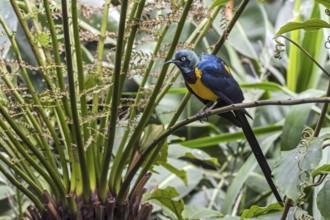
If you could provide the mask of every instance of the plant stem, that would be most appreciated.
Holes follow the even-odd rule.
[[[126,17],[128,0],[123,0],[121,3],[120,18],[118,34],[116,53],[115,58],[115,62],[114,73],[112,83],[113,84],[112,97],[111,102],[112,100],[111,108],[110,119],[107,132],[107,141],[105,146],[105,150],[102,162],[101,169],[100,190],[99,188],[101,201],[105,201],[107,188],[106,186],[108,173],[111,157],[114,142],[116,127],[117,115],[120,95],[119,91],[120,83],[121,65],[122,57],[122,53],[124,46],[124,40]]]
[[[217,7],[212,13],[210,17],[210,18],[204,20],[201,24],[201,25],[196,28],[193,34],[192,33],[187,41],[187,42],[191,42],[195,38],[197,34],[199,34],[198,38],[195,40],[193,48],[194,47],[196,47],[204,37],[212,23],[219,11],[221,7]],[[158,145],[149,158],[151,158],[143,168],[136,182],[137,184],[139,181],[149,169],[153,162],[153,159],[158,153],[163,144],[163,142]],[[168,126],[170,126],[174,124],[180,115],[190,97],[190,93],[187,93],[176,112]],[[174,77],[171,77],[170,83],[164,87],[158,96],[155,102],[155,105],[157,105],[165,94],[166,94],[169,89],[180,73],[178,70],[174,75]],[[136,186],[136,184],[133,188],[133,190]]]
[[[314,130],[314,137],[318,137],[321,130],[322,124],[324,120],[327,113],[329,104],[328,103],[324,103],[318,120]],[[328,86],[327,90],[326,97],[330,97],[330,80]]]
[[[96,78],[95,76],[96,81],[95,85],[97,85],[101,84],[100,80],[102,75],[102,64],[104,53],[104,46],[108,21],[108,15],[111,2],[111,0],[107,0],[104,6],[103,15],[101,25],[100,35],[100,39],[98,43],[97,51],[97,59]],[[99,185],[100,177],[100,173],[101,163],[103,161],[98,159],[102,157],[100,147],[102,145],[97,145],[97,138],[99,134],[95,132],[95,130],[97,126],[97,122],[95,119],[91,124],[92,129],[91,132],[91,136],[95,137],[95,142],[94,140],[92,144],[94,151],[95,171],[97,183]],[[92,114],[96,114],[98,112],[99,104],[99,93],[95,93],[94,95],[93,93],[92,110]]]
[[[20,182],[15,178],[7,172],[8,171],[1,166],[0,167],[0,171],[13,185],[17,187],[19,191],[20,191],[25,195],[34,203],[36,207],[39,211],[41,213],[43,213],[45,210],[43,205],[39,199],[29,190],[24,186],[23,186],[21,182]]]
[[[11,128],[17,135],[21,140],[27,147],[28,149],[32,151],[34,155],[38,158],[46,170],[42,169],[39,164],[37,164],[34,160],[28,153],[24,147],[18,142],[17,137],[12,134],[6,123],[2,120],[0,120],[0,125],[2,129],[7,131],[7,134],[9,138],[15,145],[20,153],[38,172],[42,176],[43,176],[48,183],[54,191],[57,196],[60,195],[63,199],[65,195],[65,190],[58,173],[54,171],[54,169],[35,145],[30,141],[26,135],[21,129],[15,122],[4,107],[0,104],[0,113],[4,118]],[[50,178],[46,172],[46,171],[49,172]],[[57,193],[60,192],[60,194]]]
[[[34,41],[34,39],[29,30],[28,24],[25,21],[21,13],[18,5],[18,1],[14,0],[10,0],[10,2],[20,23],[28,40],[36,58],[39,65],[40,66],[44,66],[45,61],[45,57],[41,50],[37,44],[38,43],[33,43]]]
[[[11,168],[17,174],[17,178],[15,179],[18,179],[18,176],[23,179],[26,183],[28,183],[31,188],[32,188],[36,195],[37,196],[41,199],[41,194],[42,196],[43,191],[40,187],[29,178],[24,171],[19,168],[18,167],[17,165],[12,162],[2,154],[0,154],[0,161],[4,162],[7,166]],[[0,145],[1,147],[1,143]]]
[[[80,99],[80,103],[81,117],[84,118],[87,116],[87,108],[86,95],[84,91],[85,87],[84,73],[83,66],[81,48],[80,41],[80,37],[78,21],[78,17],[77,0],[71,0],[72,18],[72,22],[74,42],[75,54],[77,66],[77,74],[78,84]],[[92,191],[96,191],[96,180],[95,171],[94,154],[94,150],[90,145],[86,151],[86,156],[88,165],[86,170],[81,169],[83,173],[88,173],[89,181],[89,186]],[[88,129],[88,123],[83,123],[82,125],[83,131],[82,144],[86,143],[90,137],[90,133]],[[85,187],[83,190],[86,191]]]
[[[231,111],[246,108],[250,108],[259,106],[278,105],[294,105],[308,103],[330,103],[330,97],[325,98],[310,98],[291,100],[269,100],[257,101],[245,103],[234,104],[223,107],[217,109],[211,110],[209,114],[205,115],[196,115],[179,122],[173,126],[168,128],[153,141],[150,145],[146,147],[140,158],[136,163],[130,170],[126,176],[125,180],[121,185],[122,189],[126,189],[129,187],[130,183],[138,170],[142,164],[145,160],[160,142],[162,141],[168,136],[178,129],[195,121],[200,120],[203,118],[206,118],[212,115]],[[119,198],[121,194],[117,197]]]
[[[50,32],[51,34],[53,51],[54,55],[54,59],[56,67],[55,67],[57,75],[58,84],[61,91],[62,92],[66,91],[65,86],[63,74],[61,66],[60,54],[59,53],[59,48],[55,26],[50,9],[48,0],[43,0],[43,4],[45,9],[46,14]],[[62,100],[66,114],[70,119],[71,117],[71,113],[69,107],[68,101],[66,96],[62,96]]]
[[[277,35],[275,38],[281,37],[285,39],[296,46],[297,47],[307,56],[320,68],[323,72],[324,73],[328,76],[330,77],[330,73],[324,68],[310,55],[308,51],[307,51],[294,41],[287,37],[283,35]]]
[[[87,171],[87,165],[86,161],[84,148],[80,128],[79,117],[77,108],[75,88],[75,84],[73,68],[70,38],[69,25],[69,21],[67,4],[67,0],[62,0],[63,25],[64,35],[65,46],[66,60],[68,79],[69,87],[69,93],[71,108],[73,123],[73,132],[76,139],[77,148],[78,152],[81,173],[82,177],[83,195],[84,201],[88,201],[90,197],[90,184]]]
[[[120,79],[119,94],[121,94],[124,85],[125,79],[128,73],[128,71],[130,64],[130,60],[131,56],[136,33],[140,24],[139,24],[146,0],[140,0],[139,4],[136,3],[138,2],[135,2],[133,8],[137,6],[138,4],[137,12],[136,10],[132,9],[132,11],[130,17],[128,22],[132,25],[128,40],[126,47],[123,65],[122,72]],[[136,14],[134,18],[132,18],[133,13],[132,12],[136,12]]]
[[[224,31],[223,35],[222,36],[217,43],[216,43],[214,48],[213,49],[211,54],[214,55],[216,55],[227,38],[235,24],[238,19],[244,10],[247,5],[249,1],[250,0],[242,0],[242,1],[233,17],[228,25],[228,26]]]
[[[125,162],[126,162],[127,158],[132,156],[131,153],[136,151],[138,147],[137,143],[138,139],[142,133],[145,126],[147,122],[147,119],[149,119],[155,108],[155,101],[162,86],[165,79],[168,68],[168,66],[163,66],[161,71],[159,77],[149,101],[141,118],[129,141],[121,159],[117,172],[120,173],[123,171]],[[187,0],[184,8],[174,36],[169,50],[166,57],[166,60],[172,58],[174,52],[177,44],[178,44],[180,35],[181,35],[190,7],[193,1],[191,0]],[[126,188],[121,188],[118,195],[118,203],[123,204],[128,187],[128,184]],[[121,177],[116,179],[117,182],[116,185],[117,188],[120,184]]]

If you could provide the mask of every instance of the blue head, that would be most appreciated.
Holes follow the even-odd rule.
[[[200,58],[198,56],[194,51],[188,50],[180,50],[176,52],[173,59],[171,60],[169,60],[164,64],[173,63],[180,69],[183,74],[187,74],[188,73],[200,62]]]

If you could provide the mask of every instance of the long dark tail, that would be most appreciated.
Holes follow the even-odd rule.
[[[239,120],[241,124],[242,129],[251,148],[264,175],[272,191],[278,202],[282,203],[283,202],[272,179],[271,172],[271,170],[261,149],[252,129],[244,113],[240,111],[234,111],[235,114]]]

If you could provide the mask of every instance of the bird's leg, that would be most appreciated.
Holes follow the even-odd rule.
[[[206,120],[208,120],[208,117],[207,117],[212,109],[215,107],[218,102],[219,101],[215,101],[213,102],[209,102],[195,115],[199,117],[205,117],[206,115]],[[200,122],[202,122],[201,119]]]

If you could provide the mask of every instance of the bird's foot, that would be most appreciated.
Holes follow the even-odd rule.
[[[214,102],[210,102],[205,105],[196,115],[198,117],[200,117],[200,121],[202,124],[202,118],[206,118],[206,121],[208,121],[208,117],[210,114],[211,110],[215,107],[218,102],[216,101]]]
[[[202,119],[205,118],[206,120],[207,121],[208,121],[208,117],[210,113],[211,110],[208,108],[204,108],[202,109],[195,115],[199,118],[201,119],[199,121],[202,123],[203,123],[203,120]]]

